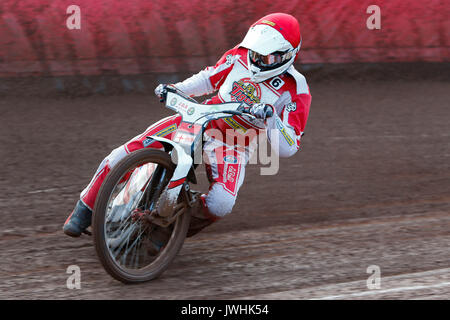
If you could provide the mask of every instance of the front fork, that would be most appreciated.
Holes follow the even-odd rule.
[[[192,157],[186,153],[184,149],[177,143],[165,138],[155,136],[147,137],[153,139],[162,143],[166,152],[175,151],[176,161],[177,165],[172,177],[168,184],[162,192],[156,204],[156,205],[147,217],[150,222],[166,227],[175,221],[177,217],[181,215],[187,207],[191,207],[196,200],[196,196],[191,193],[187,177],[192,167],[193,161]],[[183,201],[179,202],[180,194]]]

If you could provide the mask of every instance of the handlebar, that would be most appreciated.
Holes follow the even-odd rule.
[[[163,91],[163,97],[160,101],[166,103],[167,95],[168,91],[169,92],[175,93],[186,99],[197,104],[200,103],[180,90],[174,87],[168,86],[167,85]],[[245,114],[245,115],[255,119],[257,118],[249,112],[249,108],[245,108],[243,104],[236,111],[232,110],[228,110],[209,113],[209,114],[222,113],[241,116]],[[266,117],[272,117],[273,115],[273,109],[271,109],[267,112]],[[205,115],[199,118],[199,119],[205,116],[207,115]]]
[[[163,90],[163,94],[164,96],[162,100],[159,101],[166,103],[167,93],[170,92],[175,93],[192,102],[197,103],[199,102],[195,100],[195,99],[185,94],[185,93],[178,89],[174,87],[171,87],[167,85],[165,89]]]
[[[200,119],[204,117],[206,117],[212,114],[219,114],[217,113],[236,115],[241,116],[244,114],[253,118],[256,119],[253,115],[249,113],[248,109],[245,109],[242,105],[240,108],[242,107],[242,110],[238,111],[231,110],[227,110],[212,112],[203,115],[196,119],[195,119],[194,123],[198,121]],[[192,124],[189,126],[192,127]]]

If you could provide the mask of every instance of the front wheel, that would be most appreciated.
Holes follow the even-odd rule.
[[[101,262],[106,271],[114,278],[125,283],[137,283],[152,280],[164,272],[181,248],[184,242],[189,227],[190,217],[188,210],[178,216],[174,222],[164,230],[159,226],[135,218],[133,214],[138,210],[143,211],[151,211],[155,206],[160,195],[172,177],[175,167],[169,155],[165,152],[153,149],[142,149],[131,153],[117,164],[106,177],[98,194],[93,213],[93,238],[96,251]],[[166,234],[168,239],[160,250],[155,252],[155,245],[151,240],[152,234],[162,231]]]

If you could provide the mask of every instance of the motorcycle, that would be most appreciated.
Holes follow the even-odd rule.
[[[242,102],[232,102],[208,105],[199,103],[194,99],[171,87],[166,87],[163,101],[166,107],[173,110],[181,115],[181,121],[171,140],[158,136],[147,136],[146,145],[158,142],[162,145],[164,150],[148,147],[130,153],[112,169],[101,186],[93,212],[92,229],[94,243],[97,254],[105,270],[114,278],[124,283],[138,283],[155,279],[165,271],[181,249],[187,234],[191,217],[190,210],[196,200],[197,194],[190,191],[190,184],[197,184],[195,172],[198,166],[195,156],[202,151],[203,134],[210,121],[235,115],[244,115],[255,120]],[[156,253],[150,239],[152,233],[159,229],[171,234],[166,244]]]

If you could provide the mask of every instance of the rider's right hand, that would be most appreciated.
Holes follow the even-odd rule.
[[[160,102],[165,102],[167,94],[167,87],[170,85],[166,84],[159,84],[155,89],[154,91],[156,96],[160,99]]]
[[[256,117],[257,118],[264,120],[268,118],[273,116],[274,112],[274,108],[272,105],[268,104],[261,103],[257,103],[252,105],[249,109],[249,113]]]

